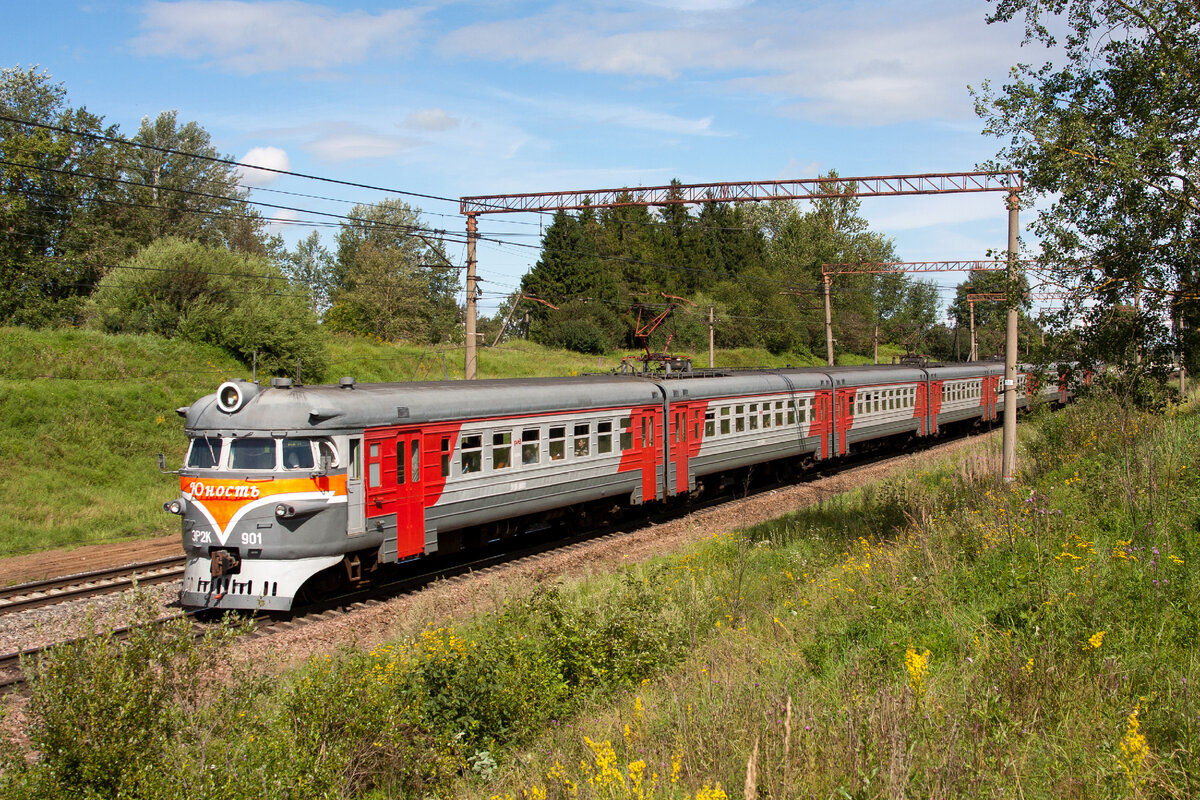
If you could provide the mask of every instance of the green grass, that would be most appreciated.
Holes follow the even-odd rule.
[[[453,620],[412,617],[398,621],[400,639],[368,653],[348,649],[276,679],[246,670],[232,687],[188,682],[189,671],[168,669],[182,650],[190,665],[224,657],[215,645],[191,651],[169,632],[131,658],[98,640],[54,657],[37,670],[28,711],[29,733],[44,760],[28,765],[15,750],[0,770],[0,790],[10,797],[223,796],[345,797],[658,798],[701,800],[737,796],[792,798],[993,797],[1054,798],[1193,797],[1200,786],[1200,708],[1193,689],[1200,678],[1200,532],[1200,411],[1189,406],[1151,415],[1103,400],[1040,416],[1022,431],[1021,478],[1008,486],[995,478],[995,451],[939,463],[626,570],[581,581],[510,586],[500,612]],[[139,697],[139,745],[131,750],[126,727],[111,723],[124,697]]]

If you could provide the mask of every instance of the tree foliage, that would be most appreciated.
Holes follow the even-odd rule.
[[[119,245],[119,220],[112,217],[104,201],[115,189],[112,147],[105,142],[0,120],[0,321],[18,324],[76,323],[81,320],[83,302]],[[104,126],[103,119],[82,107],[70,108],[64,87],[33,68],[0,69],[0,112],[3,116],[110,136],[116,128]]]
[[[131,210],[129,236],[132,244],[143,247],[159,237],[178,236],[239,251],[264,254],[267,249],[263,218],[245,202],[250,192],[240,186],[238,173],[229,165],[212,159],[233,160],[231,155],[222,156],[212,143],[209,133],[195,121],[179,123],[177,110],[163,111],[153,119],[143,118],[137,133],[123,149],[122,162],[126,179],[125,198]]]
[[[266,253],[274,243],[267,239],[261,217],[249,207],[234,168],[207,159],[219,158],[208,133],[196,122],[179,123],[176,112],[170,110],[144,122],[131,140],[84,107],[70,107],[65,87],[33,68],[0,69],[0,142],[0,322],[27,325],[80,324],[86,299],[109,269],[162,236],[182,236],[244,252]]]
[[[662,350],[668,335],[688,347],[707,346],[709,306],[714,309],[716,343],[722,347],[760,346],[777,353],[823,351],[825,334],[821,288],[822,265],[829,263],[895,260],[892,240],[869,230],[857,200],[848,193],[804,206],[794,202],[773,202],[760,205],[705,202],[693,212],[681,204],[666,204],[653,209],[633,205],[595,211],[587,208],[576,214],[558,212],[544,234],[541,257],[522,282],[522,293],[559,305],[560,311],[526,300],[520,312],[530,314],[530,337],[551,345],[573,346],[570,341],[586,343],[588,352],[607,341],[619,347],[641,347],[634,333],[639,316],[644,321],[674,304],[673,314],[652,337],[651,350]],[[843,350],[867,352],[876,320],[889,337],[933,326],[937,311],[936,293],[927,285],[914,283],[903,276],[838,278],[835,284],[835,320]]]
[[[1084,288],[1094,300],[1077,309],[1088,324],[1079,338],[1085,358],[1117,358],[1131,365],[1143,355],[1142,366],[1163,366],[1178,342],[1166,329],[1169,319],[1182,317],[1192,330],[1200,326],[1200,265],[1196,253],[1200,222],[1200,12],[1193,0],[997,0],[988,22],[1024,21],[1027,45],[1044,45],[1050,60],[1040,66],[1016,65],[1007,84],[997,91],[985,83],[976,93],[976,107],[988,133],[1003,140],[997,164],[1024,169],[1028,190],[1022,202],[1046,201],[1034,224],[1044,258],[1065,284]],[[1198,365],[1195,346],[1184,348],[1192,370]]]
[[[309,381],[322,377],[327,363],[323,334],[306,294],[296,291],[277,266],[263,256],[241,253],[180,238],[160,238],[104,278],[94,296],[94,311],[98,324],[105,332],[152,334],[221,346],[248,364],[255,357],[262,373],[308,376]]]
[[[337,238],[337,250],[330,281],[332,306],[325,319],[332,329],[373,335],[389,341],[401,339],[434,343],[450,338],[458,326],[460,314],[455,297],[460,285],[457,271],[446,256],[442,243],[420,223],[420,211],[397,199],[387,199],[370,205],[356,205],[340,228]]]

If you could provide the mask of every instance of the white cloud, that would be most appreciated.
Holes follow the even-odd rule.
[[[870,125],[929,118],[960,118],[972,114],[965,84],[999,72],[1014,61],[1020,31],[985,25],[984,10],[952,0],[886,0],[866,5],[801,6],[780,2],[751,6],[716,0],[661,0],[657,6],[705,8],[707,14],[695,16],[645,6],[634,12],[594,11],[585,5],[561,6],[528,17],[468,25],[447,35],[440,44],[451,55],[525,63],[543,63],[589,73],[633,76],[661,80],[696,79],[742,93],[749,91],[774,97],[782,112],[833,124]]]
[[[982,192],[940,195],[874,198],[862,199],[863,215],[870,220],[873,230],[894,231],[925,229],[940,226],[982,222],[993,223],[1005,231],[1007,223],[1006,195],[1002,192]],[[944,258],[983,258],[983,255],[951,254]]]
[[[707,12],[731,10],[750,5],[755,0],[644,0],[651,5],[688,12]]]
[[[273,234],[282,234],[291,233],[301,221],[300,216],[297,212],[289,209],[281,209],[275,211],[268,223]]]
[[[378,133],[367,128],[353,125],[328,125],[325,132],[308,141],[304,146],[306,150],[321,160],[329,162],[342,162],[363,159],[377,159],[397,156],[412,147],[414,143],[407,138]]]
[[[413,111],[404,121],[403,126],[431,132],[443,132],[457,127],[461,124],[460,120],[452,116],[442,109],[436,108]]]
[[[616,126],[665,134],[687,136],[723,136],[728,135],[712,128],[713,117],[690,118],[631,104],[612,104],[582,100],[577,97],[550,96],[546,95],[530,96],[502,93],[498,95],[507,102],[514,103],[533,109],[544,119],[556,119],[593,126]]]
[[[130,43],[139,54],[206,60],[238,73],[258,73],[299,68],[323,70],[336,65],[361,62],[380,52],[398,54],[407,49],[423,12],[418,8],[388,10],[374,15],[360,10],[342,12],[323,6],[289,0],[271,0],[264,2],[182,0],[178,2],[149,2],[143,7],[141,27],[144,32]]]
[[[243,164],[253,166],[239,168],[242,180],[251,182],[260,186],[269,185],[280,177],[272,172],[263,172],[252,167],[264,167],[271,170],[290,171],[290,161],[286,152],[282,149],[270,146],[251,148],[239,161]]]

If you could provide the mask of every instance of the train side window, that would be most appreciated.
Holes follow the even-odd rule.
[[[787,419],[787,424],[792,425],[796,424],[796,406],[797,404],[795,400],[791,400],[788,404]]]
[[[722,419],[721,420],[721,433],[724,435],[730,434],[731,430],[730,415],[731,411],[730,407],[723,407],[721,410]]]
[[[327,440],[318,440],[318,455],[319,459],[328,459],[329,466],[332,468],[340,465],[336,448],[332,442]]]
[[[589,455],[590,451],[590,424],[576,424],[574,427],[573,451],[574,457],[585,457]]]
[[[464,475],[481,471],[482,465],[482,434],[463,435],[460,440],[461,460],[461,470]]]
[[[522,433],[522,465],[531,465],[540,463],[540,429],[536,428],[532,429],[525,429]]]
[[[216,469],[220,462],[222,442],[218,437],[197,437],[192,439],[186,463],[186,467],[200,469]]]
[[[808,412],[807,408],[808,402],[805,398],[798,401],[798,411],[799,421],[802,425],[808,422]]]
[[[784,405],[783,401],[776,401],[775,406],[776,411],[775,414],[775,426],[784,426],[784,413],[783,411]]]
[[[440,445],[440,455],[441,477],[448,477],[450,474],[451,446],[449,437],[442,437]]]
[[[352,479],[361,479],[362,471],[362,455],[361,440],[357,439],[350,439],[349,462],[349,477]]]
[[[420,448],[416,440],[414,440],[410,455],[410,460],[411,472],[410,470],[411,479],[415,484],[421,481],[420,469]]]
[[[405,444],[403,441],[397,441],[396,446],[396,485],[402,485],[405,483],[406,471]]]
[[[493,433],[492,438],[492,469],[505,469],[512,465],[511,452],[511,446],[512,434],[508,431],[503,432]]]
[[[737,432],[741,432],[745,430],[745,406],[741,405],[735,406],[735,415],[736,419],[735,426]]]
[[[653,419],[648,416],[642,418],[642,437],[644,446],[648,447],[654,445],[654,430]]]
[[[631,417],[620,417],[619,425],[621,429],[620,440],[619,444],[622,451],[627,451],[633,448],[632,421]]]
[[[770,408],[770,403],[765,403],[763,407],[762,426],[764,428],[770,428],[772,423],[772,414]]]
[[[694,439],[699,440],[701,439],[701,422],[700,413],[697,409],[693,414]]]
[[[716,427],[715,416],[715,410],[711,409],[705,411],[705,423],[704,428],[706,437],[711,437],[715,436]]]
[[[380,454],[380,447],[378,443],[372,443],[369,447],[368,474],[368,487],[374,488],[381,486],[381,464],[379,460]]]
[[[549,456],[551,461],[562,460],[565,456],[565,426],[549,428]]]
[[[605,454],[612,452],[612,420],[597,422],[597,454]]]
[[[749,407],[749,414],[748,418],[750,430],[757,430],[759,426],[759,421],[758,404],[751,404]]]

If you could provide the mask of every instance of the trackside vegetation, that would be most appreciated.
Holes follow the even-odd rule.
[[[29,667],[32,696],[25,712],[30,752],[10,743],[0,776],[0,794],[10,798],[120,797],[539,798],[817,798],[966,797],[1085,798],[1190,797],[1200,789],[1200,718],[1197,700],[1200,581],[1197,516],[1200,511],[1200,409],[1190,403],[1142,413],[1112,398],[1095,398],[1023,426],[1023,475],[1009,486],[994,478],[997,457],[992,446],[834,498],[765,525],[711,537],[695,546],[612,574],[513,588],[496,611],[461,619],[405,620],[396,640],[367,652],[348,648],[276,678],[239,664],[228,635],[193,644],[168,627],[124,648],[99,635]]]

